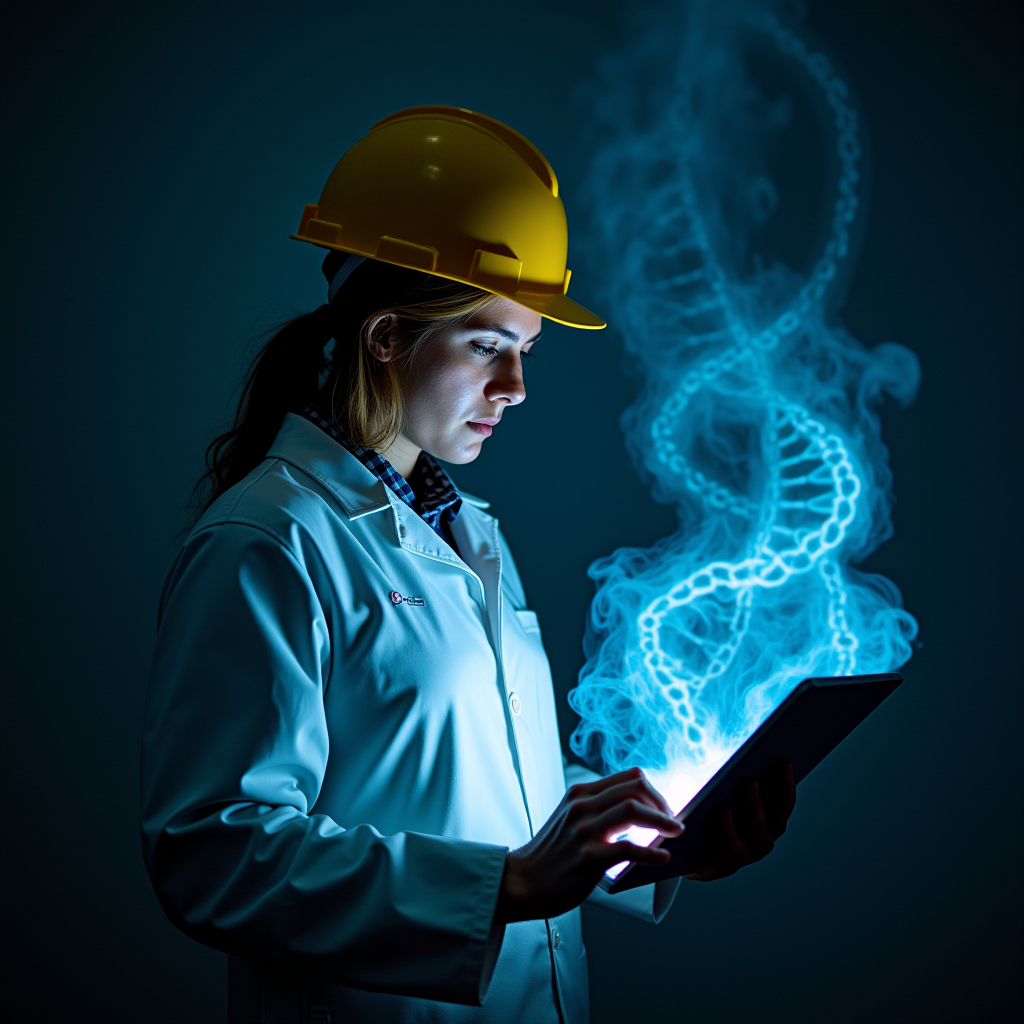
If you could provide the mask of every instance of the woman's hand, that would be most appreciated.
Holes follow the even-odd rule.
[[[663,836],[678,837],[684,828],[673,816],[663,797],[655,790],[638,767],[596,781],[571,786],[554,813],[529,843],[508,855],[495,915],[495,923],[548,918],[567,912],[583,902],[609,867],[624,860],[656,866],[665,864],[671,857],[667,850],[638,846],[626,840],[610,842],[611,837],[634,825],[658,830]]]
[[[742,867],[761,859],[771,852],[777,839],[785,832],[788,820],[795,806],[796,790],[791,764],[787,763],[764,775],[760,785],[756,783],[737,796],[730,808],[724,809],[707,823],[705,837],[698,854],[699,870],[685,876],[690,880],[711,881],[731,875]]]

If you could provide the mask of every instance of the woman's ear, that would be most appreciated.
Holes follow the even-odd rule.
[[[365,330],[366,343],[368,350],[373,357],[382,362],[391,362],[397,354],[398,332],[397,318],[390,312],[373,317],[367,324]]]

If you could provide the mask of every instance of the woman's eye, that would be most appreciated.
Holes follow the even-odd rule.
[[[472,347],[477,354],[484,356],[493,356],[498,354],[498,349],[494,346],[476,342],[472,342]]]
[[[537,356],[537,354],[531,351],[522,351],[521,354],[521,359],[526,360],[535,359]]]

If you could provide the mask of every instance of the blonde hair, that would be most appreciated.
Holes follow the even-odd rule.
[[[401,431],[405,414],[400,375],[434,334],[465,322],[495,297],[465,284],[367,259],[345,284],[333,302],[281,324],[256,355],[244,377],[233,426],[213,439],[206,451],[206,469],[192,490],[196,517],[263,461],[288,412],[300,413],[309,403],[317,403],[355,445],[385,450]],[[369,348],[371,326],[383,315],[393,316],[398,353],[390,363],[376,359]]]
[[[420,350],[433,337],[444,330],[462,325],[494,298],[492,294],[455,282],[433,277],[429,282],[405,294],[401,300],[376,309],[364,318],[351,342],[336,341],[331,370],[321,394],[330,399],[324,403],[327,412],[354,444],[364,448],[386,449],[401,432],[405,412],[401,382],[402,371],[411,364]],[[380,361],[370,349],[372,326],[384,316],[391,316],[399,350],[391,361]]]

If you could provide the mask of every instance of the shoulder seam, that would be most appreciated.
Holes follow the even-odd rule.
[[[258,471],[235,496],[231,508],[225,511],[225,516],[231,516],[244,494],[268,472],[273,462],[278,461],[276,457],[266,457],[260,467],[257,467]]]
[[[262,533],[273,541],[308,582],[309,588],[319,606],[321,615],[326,622],[328,617],[320,594],[307,567],[292,546],[263,524],[238,518],[213,523],[196,532],[193,537],[212,530],[218,527],[238,525]]]
[[[207,524],[195,531],[190,540],[204,533],[209,532],[219,527],[239,525],[262,533],[271,538],[293,558],[298,562],[298,557],[291,544],[266,525],[259,522],[242,517],[234,517],[229,519],[220,519],[215,522]]]

